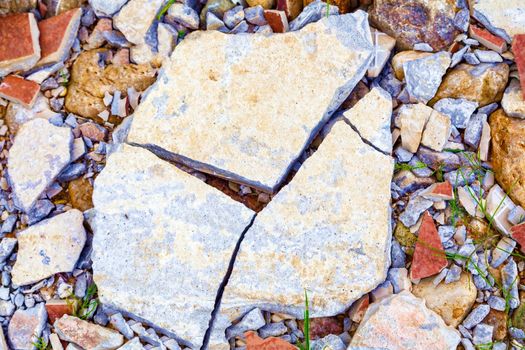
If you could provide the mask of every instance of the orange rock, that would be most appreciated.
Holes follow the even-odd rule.
[[[271,337],[263,339],[258,336],[256,332],[250,331],[245,333],[246,343],[246,349],[249,350],[298,350],[295,346],[279,338]]]
[[[285,11],[273,10],[265,10],[264,15],[266,20],[272,29],[276,33],[283,33],[288,31],[289,27],[287,17]]]
[[[69,303],[65,300],[59,299],[52,299],[47,301],[45,305],[46,310],[48,315],[49,323],[53,324],[57,319],[61,318],[64,314],[72,315],[74,311],[73,303]]]
[[[19,103],[27,108],[31,108],[34,104],[40,90],[40,85],[32,81],[13,75],[9,75],[3,79],[0,85],[0,96],[12,102]]]
[[[453,190],[452,186],[449,181],[444,181],[446,182],[437,183],[430,186],[422,193],[423,197],[434,200],[453,200]]]
[[[40,49],[38,41],[39,32],[36,20],[32,13],[25,13],[21,14],[16,14],[0,17],[0,77],[12,72],[19,70],[25,70],[31,68],[38,60],[40,56]]]
[[[505,40],[499,37],[494,35],[488,31],[474,25],[470,25],[469,29],[469,33],[471,37],[479,42],[486,47],[499,53],[503,53],[507,49],[507,45]]]

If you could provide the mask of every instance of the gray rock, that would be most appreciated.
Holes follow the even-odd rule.
[[[122,346],[117,349],[120,350],[143,350],[144,348],[141,343],[139,338],[137,336],[126,343]]]
[[[12,232],[17,220],[17,216],[13,214],[10,214],[2,224],[0,231],[0,233],[8,233]]]
[[[495,268],[499,267],[510,255],[516,246],[516,241],[509,237],[503,237],[498,243],[492,252],[492,256],[491,267]]]
[[[472,52],[466,52],[463,57],[465,61],[469,64],[473,65],[477,65],[481,63],[477,56]]]
[[[432,52],[435,50],[427,43],[416,43],[418,44],[414,44],[413,49],[417,51]]]
[[[504,2],[493,0],[479,0],[471,4],[472,16],[491,32],[496,35],[505,39],[510,44],[513,36],[522,33],[525,26],[525,11],[522,0],[508,0]]]
[[[460,280],[462,269],[458,265],[452,264],[446,276],[444,283],[447,284],[455,282]]]
[[[102,15],[110,16],[116,13],[128,0],[89,0],[89,3],[95,12],[99,16],[104,16]]]
[[[421,196],[417,195],[414,197],[410,198],[408,205],[398,218],[406,227],[410,227],[415,225],[422,213],[433,205],[433,201],[426,199]]]
[[[244,9],[244,15],[247,21],[252,24],[259,26],[263,26],[267,24],[267,22],[264,16],[264,8],[260,5],[256,5],[258,6],[249,7]]]
[[[230,32],[230,34],[246,33],[248,31],[249,27],[246,21],[242,20],[244,21],[239,22]]]
[[[2,238],[1,242],[0,243],[0,263],[4,263],[9,257],[12,253],[17,243],[17,239],[15,238]]]
[[[434,183],[434,179],[427,177],[420,178],[415,176],[411,171],[407,170],[403,170],[396,173],[393,179],[394,183],[393,184],[397,186],[396,190],[401,197],[408,193],[411,193],[422,188],[425,188]]]
[[[515,327],[510,327],[508,330],[508,331],[512,338],[521,339],[525,339],[525,331]]]
[[[404,251],[402,250],[401,246],[397,240],[393,240],[391,246],[391,258],[392,264],[390,265],[394,268],[401,268],[405,267],[406,259],[406,255]]]
[[[479,345],[492,343],[493,331],[494,327],[491,325],[481,323],[477,325],[476,325],[473,332],[473,344],[475,345]]]
[[[469,25],[470,17],[470,13],[469,9],[465,8],[456,13],[456,14],[454,18],[454,26],[459,29],[463,32],[467,32]]]
[[[223,21],[210,11],[209,10],[206,14],[206,29],[209,30],[218,30],[222,32],[227,32],[228,30]]]
[[[410,280],[408,276],[408,270],[403,267],[401,268],[389,268],[387,276],[387,280],[391,282],[393,289],[395,294],[399,293],[404,290],[409,290],[411,286]]]
[[[473,51],[481,63],[494,63],[503,62],[503,59],[497,52],[489,50],[481,50],[477,49]]]
[[[425,147],[419,147],[417,154],[421,161],[427,165],[430,168],[434,170],[440,169],[446,172],[460,168],[461,162],[459,157],[457,154],[450,152],[437,152]]]
[[[10,289],[5,287],[1,287],[0,290],[0,299],[5,300],[10,300]]]
[[[53,326],[56,333],[60,338],[62,340],[75,344],[84,349],[103,350],[111,350],[120,347],[123,343],[123,336],[114,330],[96,325],[90,322],[69,315],[65,315],[55,321]]]
[[[57,181],[62,182],[68,182],[74,179],[78,178],[83,175],[87,172],[87,167],[85,163],[81,162],[82,163],[74,163],[69,165],[58,175],[57,180]]]
[[[346,350],[347,348],[345,344],[341,339],[340,337],[336,335],[331,334],[320,339],[311,342],[311,350]]]
[[[461,340],[461,344],[462,344],[465,350],[476,350],[475,346],[473,345],[471,340],[470,339],[462,338]]]
[[[307,5],[300,14],[297,18],[290,22],[289,27],[290,31],[294,31],[302,29],[305,26],[310,23],[319,21],[320,19],[328,14],[328,16],[335,15],[339,15],[339,10],[337,6],[329,5],[319,0],[316,0]]]
[[[501,271],[502,283],[509,296],[509,305],[512,310],[518,307],[520,303],[519,293],[518,291],[519,279],[517,265],[514,259],[509,259],[507,263]]]
[[[463,99],[444,98],[436,102],[433,107],[436,110],[446,115],[450,116],[453,125],[457,128],[462,129],[466,128],[473,113],[476,109],[479,103]]]
[[[14,311],[15,311],[16,307],[11,301],[0,300],[0,316],[9,316],[13,315]]]
[[[287,328],[284,322],[278,322],[276,323],[270,323],[265,325],[258,330],[259,336],[262,338],[275,337],[280,336],[287,332]]]
[[[186,27],[192,29],[198,29],[200,21],[198,13],[192,8],[181,3],[175,2],[177,3],[172,4],[168,10],[166,16],[171,20],[173,20]]]
[[[461,49],[456,52],[452,55],[450,68],[452,68],[454,67],[461,62],[465,54],[470,48],[470,46],[468,44]]]
[[[495,102],[485,106],[481,107],[478,109],[478,113],[481,114],[489,115],[499,108],[499,104]]]
[[[483,126],[484,121],[487,119],[487,115],[478,113],[472,116],[469,121],[464,134],[464,142],[469,146],[475,149],[477,149],[480,143]]]
[[[488,298],[487,302],[491,308],[500,311],[504,311],[506,308],[506,301],[504,298],[497,296],[492,295]]]
[[[448,181],[455,187],[464,186],[467,184],[471,184],[478,179],[476,179],[476,174],[469,168],[459,170],[451,171],[444,174],[444,178]]]
[[[45,199],[43,200],[37,200],[33,207],[29,210],[27,214],[28,218],[27,224],[32,225],[42,220],[48,216],[55,207],[55,205],[49,200]]]
[[[19,208],[26,212],[30,210],[40,195],[70,161],[70,155],[73,138],[70,128],[57,127],[52,125],[44,119],[37,118],[26,123],[21,127],[9,152],[8,165],[9,178],[13,191],[15,203]]]
[[[123,317],[121,313],[115,313],[109,317],[109,321],[111,325],[128,339],[132,339],[134,337],[134,333],[130,327],[126,322]]]
[[[502,342],[494,342],[492,346],[492,350],[506,350],[507,348],[507,347],[506,343]]]
[[[245,16],[245,14],[242,6],[237,6],[229,10],[224,13],[223,21],[226,26],[231,29],[232,29],[237,26],[240,22],[244,20]]]
[[[18,309],[11,319],[8,326],[7,337],[10,345],[12,349],[29,350],[33,350],[34,348],[33,344],[41,335],[47,320],[47,314],[44,303],[38,303],[35,307],[24,310]]]
[[[434,97],[441,83],[443,75],[445,74],[451,62],[451,54],[448,52],[440,52],[430,56],[406,62],[403,65],[406,83],[406,88],[411,98],[415,101],[426,103]]]
[[[471,329],[478,324],[487,316],[490,311],[490,306],[485,304],[481,304],[472,310],[469,314],[465,319],[462,324],[466,329]]]

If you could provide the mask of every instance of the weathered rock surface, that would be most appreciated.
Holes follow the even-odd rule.
[[[507,83],[509,74],[509,68],[507,64],[503,63],[496,64],[492,63],[484,63],[477,65],[471,65],[462,63],[455,67],[446,74],[440,87],[433,101],[436,101],[443,98],[462,98],[479,103],[480,108],[491,103],[500,101]]]
[[[57,127],[51,124],[46,120],[37,118],[26,123],[21,127],[9,152],[8,165],[8,171],[16,205],[25,212],[29,211],[40,195],[70,161],[70,155],[73,136],[70,129],[66,127]]]
[[[390,350],[421,349],[432,349],[455,350],[460,340],[459,332],[445,324],[441,317],[426,307],[425,302],[409,292],[404,291],[399,294],[393,295],[370,305],[362,321],[352,339],[350,345],[355,346],[386,348]]]
[[[37,339],[41,334],[46,324],[47,318],[47,314],[44,303],[40,303],[33,307],[25,310],[20,309],[15,312],[9,323],[7,334],[7,336],[11,349],[22,350],[30,350],[34,349],[33,343],[37,341]]]
[[[71,73],[70,85],[68,87],[68,93],[65,99],[65,106],[68,111],[82,116],[88,118],[97,118],[98,114],[107,108],[104,104],[103,99],[106,92],[112,94],[116,91],[120,91],[122,96],[127,96],[127,88],[133,88],[137,91],[143,91],[155,81],[155,75],[156,71],[150,64],[143,64],[137,65],[133,64],[100,66],[100,62],[106,50],[97,50],[85,51],[75,60]]]
[[[99,350],[111,350],[116,349],[123,344],[123,336],[116,331],[111,329],[102,327],[93,323],[88,322],[72,316],[66,315],[55,321],[53,326],[60,339],[77,345],[84,349]]]
[[[11,13],[23,12],[27,12],[32,9],[36,7],[37,0],[18,0],[16,1],[4,1],[0,2],[0,15],[5,15]]]
[[[19,104],[14,103],[10,103],[7,108],[5,116],[5,121],[9,129],[12,134],[16,134],[21,125],[28,121],[36,118],[49,119],[57,116],[60,114],[55,112],[50,109],[48,99],[41,94],[39,94],[36,99],[35,103],[31,109],[25,107]]]
[[[400,0],[375,0],[369,13],[372,24],[379,29],[397,40],[397,46],[402,49],[412,49],[415,43],[428,43],[434,50],[438,51],[446,48],[453,42],[454,38],[460,31],[454,27],[453,21],[456,11],[455,1],[445,0],[416,0],[412,1]]]
[[[404,71],[404,64],[411,61],[418,59],[424,58],[432,55],[432,53],[428,52],[415,51],[411,50],[406,50],[408,51],[403,51],[399,52],[393,56],[391,62],[394,73],[397,79],[403,80],[405,76]]]
[[[432,55],[403,63],[403,67],[406,83],[406,89],[412,101],[426,103],[434,97],[442,81],[442,77],[446,72],[451,62],[451,55],[447,52],[440,52]]]
[[[80,211],[73,209],[49,219],[41,222],[26,229],[17,235],[19,248],[17,259],[12,271],[12,279],[14,284],[19,285],[24,285],[36,282],[48,277],[59,272],[72,272],[86,241],[86,234],[83,225],[83,216]]]
[[[392,173],[392,158],[381,153],[364,143],[346,122],[338,121],[315,153],[306,160],[291,182],[279,192],[257,217],[243,240],[229,282],[226,286],[211,342],[220,342],[224,337],[224,330],[232,320],[255,306],[300,317],[304,307],[304,288],[308,289],[311,302],[310,317],[332,316],[342,312],[363,295],[374,288],[385,279],[389,261],[390,239],[389,190]]]
[[[166,0],[130,0],[121,8],[118,14],[113,17],[113,26],[123,33],[127,40],[136,45],[144,44],[146,35],[158,12],[164,4]]]
[[[496,0],[471,0],[471,6],[472,16],[483,24],[488,29],[496,35],[502,37],[509,43],[511,42],[513,35],[524,33],[525,23],[525,7],[522,0],[508,0],[504,1]]]
[[[105,15],[110,16],[117,12],[128,0],[89,0],[89,3],[95,12],[100,15]]]
[[[506,89],[501,102],[502,107],[508,116],[518,118],[525,119],[525,100],[520,86],[520,82],[516,79],[512,79],[510,83]]]
[[[388,92],[379,87],[375,87],[352,107],[352,108],[343,114],[347,118],[352,125],[355,126],[361,136],[362,137],[384,152],[388,153],[392,153],[392,139],[390,130],[392,111],[392,99]]]
[[[518,119],[509,117],[505,115],[504,111],[501,109],[493,113],[489,119],[492,139],[491,158],[496,180],[515,203],[525,208],[525,145],[523,141],[525,138],[525,120]]]
[[[464,272],[458,281],[451,283],[441,283],[435,287],[433,282],[434,278],[428,278],[423,280],[418,284],[413,286],[412,292],[415,296],[425,300],[427,307],[435,312],[442,317],[446,324],[452,327],[456,327],[461,323],[464,318],[470,311],[476,299],[477,293],[477,289],[473,282],[472,276],[468,273]]]
[[[93,200],[95,207],[93,253],[94,279],[99,289],[99,297],[102,302],[135,314],[169,330],[195,348],[199,348],[208,325],[218,289],[226,272],[234,247],[254,213],[228,196],[157,157],[145,149],[124,145],[109,157],[106,167],[96,179]]]
[[[406,104],[401,107],[398,112],[398,121],[400,128],[402,147],[412,153],[417,152],[422,136],[423,131],[426,124],[431,115],[434,111],[429,107],[422,103],[416,104]]]
[[[353,14],[326,17],[298,31],[272,36],[246,35],[233,36],[214,31],[191,33],[175,50],[157,82],[136,110],[128,141],[153,147],[165,157],[183,162],[197,169],[258,187],[272,192],[284,178],[294,161],[327,119],[348,96],[353,88],[365,73],[372,59],[371,37],[365,12],[359,11]]]

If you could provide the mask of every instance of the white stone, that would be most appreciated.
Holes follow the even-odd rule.
[[[191,33],[177,46],[158,79],[136,110],[128,139],[132,143],[151,146],[168,158],[180,161],[198,170],[214,174],[269,191],[274,191],[284,179],[303,149],[350,93],[359,80],[363,77],[372,59],[372,48],[369,27],[360,27],[367,18],[366,12],[358,11],[352,14],[327,17],[298,31],[277,35],[229,35],[214,31],[200,31]]]
[[[49,341],[52,348],[52,350],[64,350],[64,349],[57,334],[55,333],[53,333],[49,335]]]
[[[501,232],[506,235],[510,235],[510,230],[513,225],[508,220],[508,215],[513,209],[515,205],[509,197],[503,190],[500,186],[496,184],[490,190],[487,196],[486,201],[486,212],[492,217],[492,221],[495,227]]]
[[[171,25],[164,23],[159,23],[157,30],[158,51],[160,56],[166,58],[170,56],[174,49],[176,45],[177,39],[177,33],[175,29]]]
[[[503,38],[509,43],[511,43],[512,37],[517,34],[522,34],[525,27],[525,7],[522,0],[507,0],[503,1],[499,0],[471,0],[470,6],[473,17],[479,21],[490,31],[494,34]]]
[[[117,349],[120,350],[143,350],[144,348],[141,343],[139,338],[137,337],[136,337],[132,339],[119,348]]]
[[[25,212],[29,211],[39,197],[53,181],[63,168],[69,164],[73,137],[71,129],[66,127],[57,127],[51,124],[46,120],[37,118],[22,125],[9,152],[8,163],[8,170],[9,178],[13,191],[16,206]]]
[[[439,112],[435,110],[433,110],[428,120],[422,135],[421,144],[434,150],[440,152],[442,151],[450,136],[451,132],[451,121],[450,117]]]
[[[480,142],[478,150],[479,157],[481,161],[487,161],[489,156],[489,151],[491,136],[490,127],[489,123],[485,120],[483,120],[482,125],[483,125],[482,130],[482,132]]]
[[[55,331],[62,340],[75,344],[84,349],[97,350],[111,350],[116,349],[123,344],[123,336],[114,330],[100,326],[95,324],[66,314],[55,321],[53,326]]]
[[[18,252],[17,259],[12,271],[12,280],[15,285],[25,285],[37,282],[56,273],[73,271],[76,263],[84,246],[86,238],[86,234],[83,225],[83,214],[79,210],[73,209],[29,227],[17,234],[18,242]]]
[[[388,35],[377,30],[373,29],[372,32],[372,36],[374,44],[374,58],[372,63],[369,69],[368,68],[367,76],[371,78],[377,77],[380,74],[389,58],[392,50],[395,46],[396,40]]]
[[[118,150],[111,154],[104,169],[95,180],[93,198],[95,217],[91,224],[94,232],[93,249],[93,269],[100,300],[105,304],[134,314],[172,332],[193,348],[200,347],[211,316],[217,292],[226,273],[235,245],[254,214],[251,210],[195,177],[160,159],[147,150],[122,144]]]
[[[469,215],[481,218],[485,217],[480,207],[484,204],[482,198],[479,198],[478,194],[475,189],[468,186],[463,187],[457,187],[458,198],[460,203],[465,209]]]
[[[343,114],[358,131],[362,137],[384,152],[390,154],[392,151],[392,136],[390,130],[392,111],[392,99],[388,92],[379,87],[375,87],[352,107],[352,108]]]
[[[403,67],[406,83],[406,88],[413,102],[421,102],[426,103],[434,97],[451,62],[451,54],[448,52],[440,52],[430,56],[421,58],[403,63]]]
[[[194,30],[199,28],[199,24],[200,22],[198,13],[192,8],[184,4],[175,2],[177,3],[172,4],[168,10],[166,16],[172,19],[186,27]]]
[[[107,15],[105,16],[110,16],[114,14],[121,9],[128,0],[89,0],[89,3],[97,15],[102,16]]]
[[[512,79],[510,83],[506,89],[502,99],[501,104],[505,112],[509,116],[518,118],[525,119],[525,102],[521,88],[520,83],[517,79]]]
[[[433,109],[421,103],[416,104],[406,104],[401,107],[398,112],[398,121],[401,135],[402,147],[406,150],[412,153],[416,153],[418,150],[424,128],[433,111]]]
[[[399,294],[388,297],[370,305],[367,310],[364,317],[351,341],[350,346],[375,347],[385,347],[391,350],[425,349],[455,350],[460,341],[460,336],[458,331],[446,325],[440,316],[426,307],[424,300],[418,298],[409,292],[404,291]]]
[[[165,0],[129,0],[121,9],[118,14],[113,17],[113,23],[114,27],[122,32],[128,41],[137,45],[145,43],[145,37],[157,14],[165,2]]]
[[[393,159],[365,144],[349,125],[341,121],[335,123],[315,154],[306,160],[290,183],[282,189],[256,218],[241,244],[229,282],[225,289],[210,344],[224,342],[224,329],[235,318],[257,305],[263,309],[301,317],[304,310],[304,289],[308,290],[311,317],[332,316],[344,312],[352,303],[384,281],[390,262],[390,185],[393,168]]]

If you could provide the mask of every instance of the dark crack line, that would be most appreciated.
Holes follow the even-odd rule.
[[[349,119],[343,116],[342,115],[342,120],[344,120],[346,124],[350,126],[353,130],[353,131],[357,133],[357,135],[361,138],[362,142],[366,144],[374,149],[379,152],[387,156],[391,156],[392,155],[382,150],[376,146],[371,142],[362,136],[360,132],[357,127],[353,124],[351,123]]]
[[[237,242],[229,262],[228,268],[224,277],[219,287],[215,300],[214,306],[209,323],[208,329],[206,330],[200,350],[206,350],[208,346],[209,341],[213,328],[214,323],[216,316],[220,309],[221,302],[225,287],[228,283],[232,273],[236,259],[242,243],[246,234],[252,226],[257,215],[255,213],[248,225],[246,226]]]

